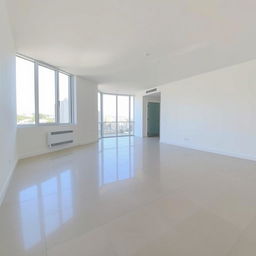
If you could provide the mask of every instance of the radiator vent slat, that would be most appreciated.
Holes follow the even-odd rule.
[[[62,146],[70,144],[74,142],[74,131],[72,130],[65,130],[63,131],[57,131],[49,132],[48,135],[48,147],[52,148],[50,147]]]
[[[65,141],[51,144],[51,146],[57,146],[65,144],[73,143],[73,140],[69,140],[71,141]]]
[[[63,134],[68,133],[73,133],[73,130],[69,130],[65,131],[59,131],[51,132],[51,135]]]

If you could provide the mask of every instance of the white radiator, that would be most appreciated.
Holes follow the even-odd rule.
[[[48,145],[50,148],[52,147],[64,145],[73,143],[74,141],[74,134],[73,130],[66,130],[62,131],[58,131],[50,132],[48,134]]]

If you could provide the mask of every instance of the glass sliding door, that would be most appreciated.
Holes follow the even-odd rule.
[[[104,94],[103,93],[102,98],[103,102],[102,103],[103,116],[102,135],[104,137],[109,137],[116,136],[117,130],[117,121],[116,123],[117,115],[117,97],[116,95]]]
[[[98,124],[99,138],[104,137],[126,136],[133,135],[134,123],[134,100],[133,96],[127,95],[118,95],[102,93],[98,92]]]
[[[117,119],[118,125],[118,136],[127,135],[129,135],[129,96],[120,96],[119,94],[118,99],[117,105],[118,121]]]
[[[134,97],[132,96],[130,96],[130,112],[129,127],[129,131],[130,135],[134,135]]]
[[[101,132],[102,130],[102,120],[101,122],[102,115],[101,117],[102,111],[102,107],[101,98],[102,94],[98,92],[98,137],[101,138],[102,136]]]

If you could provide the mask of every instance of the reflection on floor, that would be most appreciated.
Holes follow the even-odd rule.
[[[0,255],[6,256],[41,255],[47,256],[85,255],[92,256],[154,255],[205,256],[212,255],[243,256],[256,254],[256,163],[168,145],[160,144],[156,138],[142,139],[131,137],[101,139],[98,144],[94,144],[45,155],[20,161],[15,172],[4,202],[0,209]]]
[[[134,176],[134,166],[133,162],[134,156],[134,137],[121,137],[117,138],[112,138],[102,139],[99,144],[99,158],[100,182],[100,186],[110,183],[131,178]]]
[[[73,216],[72,199],[71,171],[67,170],[62,172],[51,178],[39,184],[36,184],[23,189],[19,192],[19,201],[21,221],[22,233],[25,249],[29,249],[41,241],[43,235],[48,235],[56,230],[61,225],[62,225]],[[43,225],[40,224],[40,214],[42,215],[43,221]],[[30,213],[32,209],[33,214]]]

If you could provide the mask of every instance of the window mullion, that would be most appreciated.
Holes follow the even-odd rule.
[[[69,105],[69,118],[68,122],[70,125],[73,121],[73,117],[72,112],[73,114],[73,108],[72,104],[73,100],[73,96],[71,84],[72,84],[71,77],[70,75],[69,78],[69,84],[68,88],[69,92],[68,90]]]
[[[118,136],[118,120],[119,122],[118,117],[118,95],[115,95],[116,99],[116,136]]]
[[[38,65],[35,61],[34,63],[34,78],[35,94],[35,124],[38,125],[39,123],[39,96],[38,79]]]
[[[131,135],[131,96],[129,96],[129,118],[128,122],[129,130],[129,135]]]
[[[59,82],[58,71],[55,70],[55,121],[58,125],[60,120],[59,113]]]
[[[103,136],[103,129],[104,125],[103,121],[104,123],[103,116],[103,95],[100,91],[100,100],[101,106],[100,107],[101,115],[100,119],[101,123],[101,139]]]

